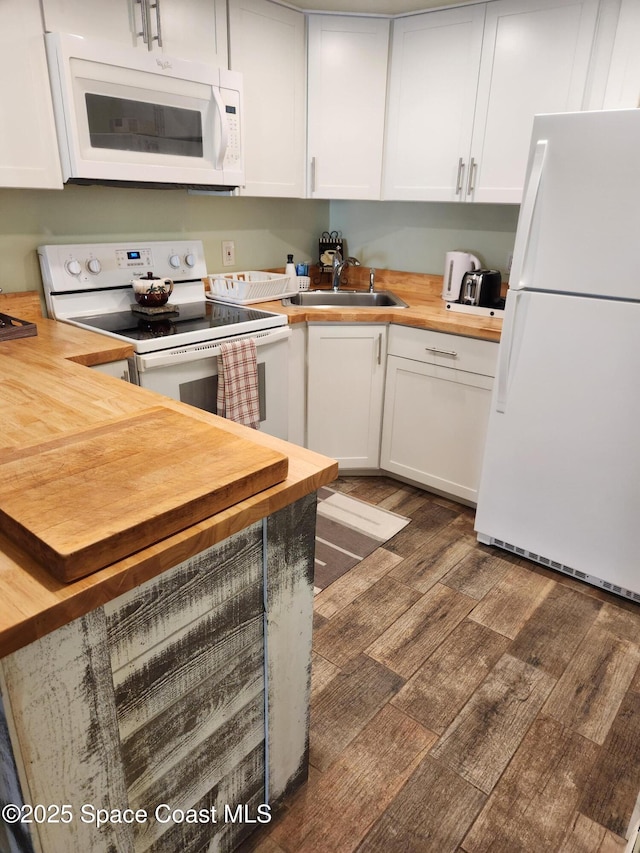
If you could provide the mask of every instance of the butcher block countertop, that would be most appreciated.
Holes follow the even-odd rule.
[[[163,430],[144,430],[145,413],[167,412],[166,422],[187,417],[207,435],[206,425],[230,447],[239,444],[258,458],[286,456],[287,466],[285,479],[251,496],[236,500],[221,511],[193,522],[187,517],[183,528],[168,536],[159,524],[157,539],[142,549],[80,579],[63,584],[39,562],[34,553],[16,544],[4,525],[0,534],[0,657],[5,656],[102,605],[203,550],[326,485],[338,475],[334,460],[86,368],[128,356],[130,348],[106,337],[42,318],[37,295],[1,294],[0,311],[17,318],[35,321],[38,335],[0,342],[0,384],[3,416],[0,437],[0,464],[4,461],[11,490],[19,493],[20,466],[11,465],[22,453],[37,458],[32,448],[42,445],[57,450],[71,437],[87,435],[88,448],[99,430],[130,422],[149,452],[149,467],[165,473],[159,461],[163,450]],[[61,466],[59,504],[66,507],[70,517],[85,510],[72,504],[73,495]],[[116,499],[111,497],[114,520],[121,510]],[[121,462],[124,471],[131,465],[126,453]],[[176,472],[181,471],[178,454]],[[135,476],[129,486],[136,489]],[[212,464],[212,479],[217,472]]]
[[[280,300],[255,304],[250,307],[286,314],[290,324],[302,322],[375,322],[392,323],[499,342],[502,326],[502,319],[449,311],[441,297],[443,276],[387,270],[376,270],[375,290],[390,290],[407,303],[409,308],[313,308],[294,306],[283,306]],[[346,290],[368,290],[369,268],[365,265],[359,268],[349,267],[343,272],[341,289]],[[328,276],[324,275],[322,285],[315,285],[312,277],[310,289],[328,289]],[[503,295],[506,289],[503,284]]]

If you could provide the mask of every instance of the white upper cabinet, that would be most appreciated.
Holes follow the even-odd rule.
[[[484,4],[423,14],[394,20],[386,136],[383,198],[409,200],[453,201],[463,197],[469,162],[485,12]]]
[[[433,12],[394,22],[383,198],[440,201],[521,202],[533,116],[537,113],[581,110],[585,93],[598,13],[598,0],[498,0],[483,5]]]
[[[228,67],[226,0],[133,0],[42,0],[46,31],[72,33],[166,54],[175,57],[222,67]]]
[[[38,0],[6,0],[0,4],[0,78],[3,82],[0,95],[0,187],[62,189],[62,179],[42,30],[42,19]]]
[[[604,100],[604,109],[639,108],[640,104],[640,4],[637,0],[622,0],[615,40]]]
[[[308,156],[310,171],[309,195],[314,198],[349,199],[380,199],[389,31],[389,21],[381,18],[313,15],[309,17],[308,126]]]
[[[304,14],[265,0],[229,0],[230,68],[243,73],[244,112],[245,132],[244,138],[245,186],[240,192],[244,195],[282,197],[305,197],[306,99],[306,31]]]
[[[582,110],[598,14],[598,0],[498,0],[487,5],[484,38],[471,151],[471,181],[467,188],[469,199],[480,202],[521,202],[534,114]]]

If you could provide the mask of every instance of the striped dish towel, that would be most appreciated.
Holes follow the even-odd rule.
[[[254,339],[246,339],[230,343],[221,344],[218,364],[217,414],[233,421],[258,429],[260,420],[256,346]]]

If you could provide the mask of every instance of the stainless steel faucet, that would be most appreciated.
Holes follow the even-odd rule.
[[[340,279],[344,268],[350,265],[356,266],[360,266],[359,260],[353,257],[350,257],[343,259],[339,250],[336,250],[333,258],[332,279],[332,288],[334,292],[338,292],[340,287]]]

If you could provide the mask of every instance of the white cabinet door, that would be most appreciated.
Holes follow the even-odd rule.
[[[347,199],[380,199],[389,31],[389,20],[380,18],[328,16],[312,15],[309,20],[309,80],[308,156],[310,167],[310,196],[316,198]]]
[[[2,84],[0,97],[0,186],[26,188],[62,188],[62,179],[45,53],[41,13],[38,0],[7,0],[0,4],[0,77]]]
[[[310,324],[308,331],[308,358],[307,447],[338,460],[341,469],[378,468],[384,382],[387,326],[380,324]]]
[[[427,13],[395,21],[391,64],[383,197],[389,199],[520,203],[534,114],[583,110],[599,8],[598,0],[496,0],[490,3]]]
[[[445,10],[394,20],[386,133],[383,199],[453,201],[465,198],[485,13],[484,5]]]
[[[244,158],[245,168],[245,186],[241,194],[257,196],[284,197],[305,197],[306,93],[305,17],[302,13],[265,0],[230,0],[229,11],[230,53],[230,67],[243,74],[245,138]]]
[[[492,379],[482,375],[453,370],[390,355],[388,359],[380,467],[440,492],[475,503],[480,476],[485,436],[490,411]]]
[[[476,499],[491,401],[491,390],[496,367],[498,347],[496,343],[443,333],[392,325],[389,336],[380,468],[437,491],[473,503]]]
[[[534,114],[582,110],[598,11],[598,0],[497,0],[487,5],[485,27],[471,155],[471,171],[468,199],[481,202],[520,203],[528,155]]]
[[[98,39],[113,41],[122,45],[160,52],[176,57],[223,67],[228,66],[226,0],[152,0],[72,0],[42,0],[46,31],[72,33]]]
[[[609,72],[604,99],[604,109],[620,109],[640,107],[640,51],[638,47],[640,40],[640,3],[636,0],[622,0]]]

